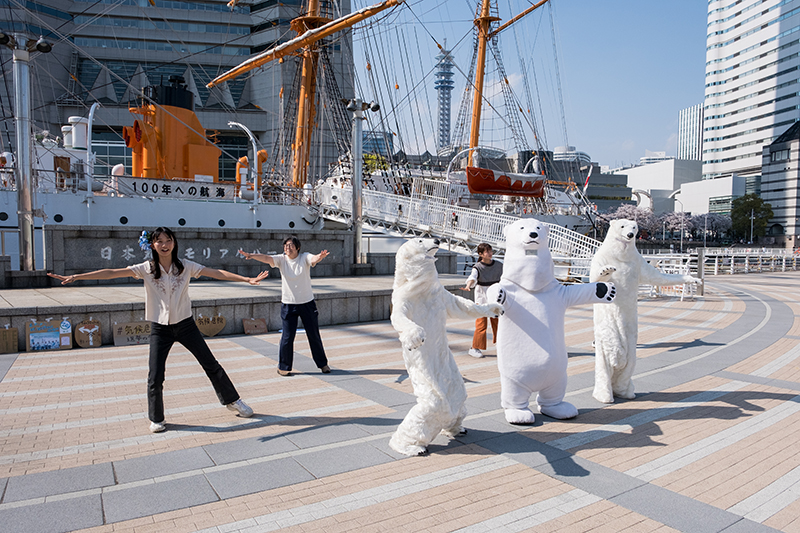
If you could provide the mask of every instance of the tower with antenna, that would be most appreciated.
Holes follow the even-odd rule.
[[[451,95],[454,86],[453,75],[454,64],[450,51],[446,49],[446,39],[444,45],[441,49],[441,53],[436,57],[437,63],[435,78],[435,88],[438,93],[438,125],[437,148],[440,152],[446,149],[450,146],[451,109]]]

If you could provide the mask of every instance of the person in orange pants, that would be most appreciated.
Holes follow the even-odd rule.
[[[474,300],[476,304],[487,304],[486,292],[489,286],[500,281],[503,270],[503,264],[498,261],[493,260],[493,248],[487,243],[482,243],[477,246],[479,262],[474,266],[463,290],[471,290],[475,288]],[[478,358],[484,357],[482,352],[487,346],[487,320],[491,322],[494,344],[497,340],[498,317],[489,318],[482,317],[476,319],[474,335],[469,355]]]

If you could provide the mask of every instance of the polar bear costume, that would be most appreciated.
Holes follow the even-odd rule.
[[[611,221],[608,234],[591,261],[590,281],[609,281],[614,283],[619,293],[612,306],[594,306],[595,362],[595,383],[593,398],[604,403],[613,403],[615,396],[628,399],[635,398],[632,376],[635,368],[638,333],[638,317],[637,304],[638,288],[640,284],[659,286],[701,282],[690,275],[666,274],[647,263],[634,246],[639,227],[635,221],[621,219]]]
[[[505,313],[499,318],[497,354],[501,385],[501,404],[505,411],[506,420],[513,424],[532,424],[536,419],[528,406],[532,394],[538,392],[537,401],[541,413],[559,419],[577,417],[578,411],[572,404],[563,401],[566,392],[568,355],[565,340],[564,320],[566,309],[571,306],[601,302],[610,303],[615,295],[615,287],[608,282],[566,286],[559,283],[554,276],[554,265],[548,246],[549,227],[545,224],[532,218],[524,218],[505,227],[506,245],[503,275],[500,282],[490,287],[487,293],[489,300],[504,304]]]
[[[446,334],[446,318],[451,317],[477,318],[484,316],[495,316],[502,313],[502,306],[496,303],[479,305],[450,293],[440,283],[433,258],[439,247],[439,240],[415,238],[403,244],[396,254],[396,265],[392,299],[391,323],[398,332],[403,348],[403,357],[417,400],[390,440],[391,449],[406,455],[421,455],[427,451],[426,447],[440,432],[452,438],[464,431],[461,424],[466,414],[467,392],[461,375],[449,347]]]

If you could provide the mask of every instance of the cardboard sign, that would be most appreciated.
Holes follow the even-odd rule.
[[[220,315],[213,317],[203,317],[201,314],[196,320],[197,327],[205,336],[212,337],[219,333],[226,326],[226,318]]]
[[[102,345],[101,325],[99,321],[91,319],[85,320],[77,324],[74,331],[75,343],[82,348],[97,347]]]
[[[72,330],[71,323],[67,320],[63,320],[59,323],[54,321],[44,322],[30,323],[26,325],[26,351],[59,350],[72,349]]]
[[[14,353],[18,352],[18,328],[9,328],[7,329],[0,329],[0,354],[9,353]]]
[[[243,326],[245,334],[251,335],[258,334],[263,334],[267,333],[267,326],[266,319],[260,318],[254,319],[243,319]]]
[[[149,344],[151,325],[150,321],[142,321],[140,322],[135,322],[115,324],[113,328],[114,346],[123,346],[145,344]]]

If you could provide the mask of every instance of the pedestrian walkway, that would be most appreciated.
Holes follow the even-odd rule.
[[[800,444],[800,274],[788,272],[706,279],[705,297],[684,300],[668,297],[640,300],[637,399],[605,406],[593,400],[592,306],[569,309],[566,322],[570,358],[568,399],[581,409],[578,418],[561,422],[539,415],[533,427],[508,426],[499,405],[499,377],[493,348],[482,360],[468,356],[474,322],[449,320],[450,341],[469,392],[467,434],[454,440],[438,437],[424,457],[403,458],[388,448],[388,439],[414,401],[397,336],[388,321],[324,327],[322,334],[333,372],[323,375],[314,366],[303,335],[297,337],[296,376],[276,375],[279,333],[211,338],[209,344],[256,415],[244,420],[220,406],[202,370],[186,351],[176,346],[168,362],[165,400],[168,431],[149,434],[145,398],[148,347],[141,346],[0,355],[0,530],[9,532],[100,531],[152,532],[371,531],[603,531],[800,532]]]

